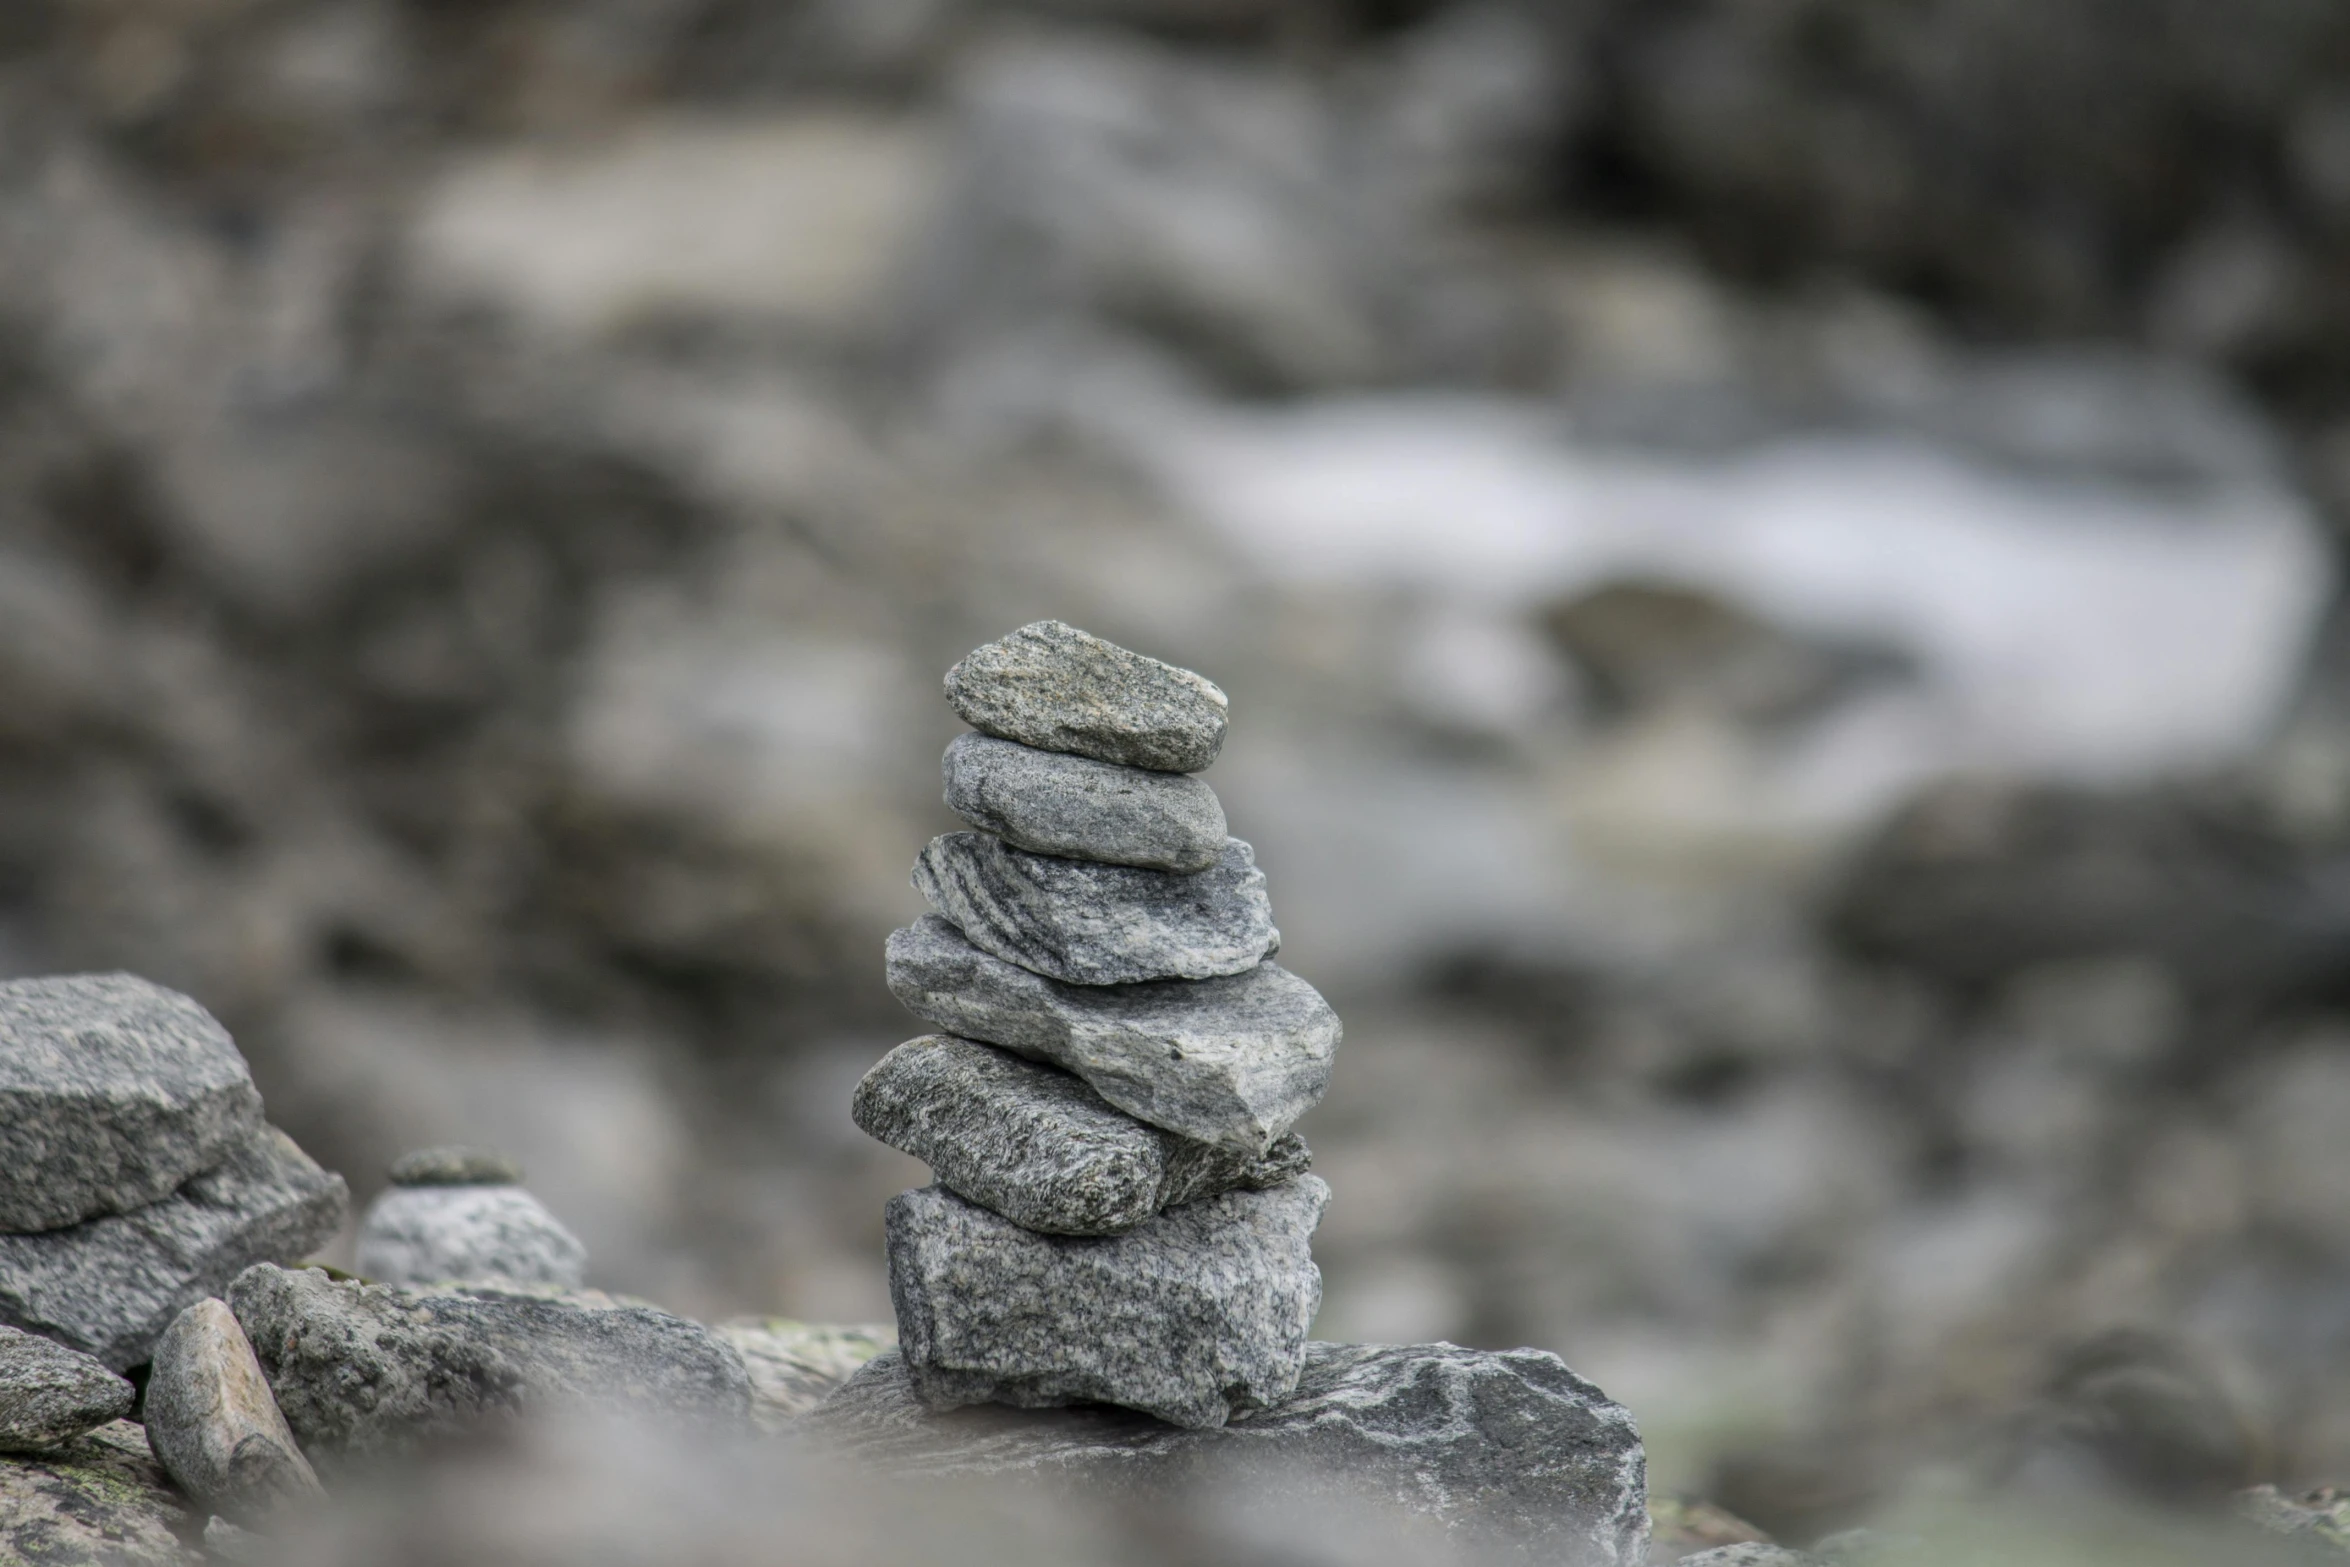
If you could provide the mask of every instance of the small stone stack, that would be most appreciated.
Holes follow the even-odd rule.
[[[894,1049],[857,1087],[853,1114],[864,1131],[930,1165],[936,1185],[894,1198],[886,1219],[888,1264],[906,1376],[927,1406],[1118,1404],[1199,1429],[1284,1399],[1297,1385],[1321,1285],[1307,1245],[1329,1195],[1291,1125],[1323,1096],[1340,1034],[1339,1019],[1315,989],[1269,960],[1280,942],[1250,845],[1228,835],[1221,804],[1196,774],[1219,754],[1228,700],[1209,680],[1046,620],[972,652],[946,676],[946,698],[976,733],[959,736],[944,754],[945,803],[978,830],[941,835],[922,851],[912,881],[936,912],[888,940],[887,983],[905,1006],[939,1030]]]

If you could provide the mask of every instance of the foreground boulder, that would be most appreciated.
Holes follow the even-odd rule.
[[[1041,1413],[992,1408],[933,1411],[918,1397],[901,1355],[880,1355],[796,1427],[819,1449],[898,1474],[978,1480],[993,1488],[1021,1480],[1070,1492],[1179,1506],[1215,1491],[1274,1489],[1285,1510],[1347,1515],[1365,1507],[1432,1521],[1483,1558],[1551,1562],[1563,1567],[1640,1567],[1648,1534],[1643,1451],[1630,1414],[1547,1352],[1491,1353],[1446,1345],[1366,1346],[1313,1343],[1293,1394],[1216,1430],[1185,1430],[1133,1412],[1094,1406]]]
[[[705,1327],[649,1307],[621,1303],[588,1292],[531,1294],[480,1286],[428,1292],[330,1279],[322,1270],[291,1271],[267,1265],[250,1268],[230,1285],[227,1301],[250,1342],[292,1432],[312,1457],[397,1453],[499,1416],[581,1403],[656,1420],[746,1426],[752,1387],[739,1354]]]
[[[199,1567],[205,1558],[181,1543],[201,1527],[201,1513],[194,1513],[151,1456],[140,1426],[122,1419],[74,1439],[41,1456],[0,1461],[0,1562],[48,1567]]]
[[[260,1261],[292,1262],[306,1257],[335,1233],[347,1212],[348,1192],[341,1178],[321,1169],[282,1132],[265,1126],[238,1146],[224,1162],[189,1181],[169,1197],[141,1208],[38,1234],[0,1235],[0,1321],[57,1339],[119,1370],[143,1363],[178,1312],[203,1297],[217,1294],[242,1270]]]
[[[0,1453],[40,1452],[128,1415],[136,1395],[132,1384],[91,1357],[40,1336],[0,1326]]]
[[[262,1522],[284,1509],[323,1494],[318,1481],[287,1427],[247,1339],[223,1301],[207,1297],[180,1314],[158,1344],[142,1410],[149,1446],[171,1477],[211,1511],[235,1520]]]
[[[0,984],[0,1232],[24,1233],[57,1229],[165,1199],[191,1178],[219,1164],[259,1129],[263,1108],[244,1061],[223,1027],[192,999],[129,974],[23,978]]]

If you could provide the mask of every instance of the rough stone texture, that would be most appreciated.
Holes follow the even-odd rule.
[[[132,1384],[87,1355],[46,1338],[0,1326],[0,1453],[39,1452],[127,1415],[136,1397]]]
[[[228,1289],[228,1302],[248,1337],[291,1429],[312,1458],[401,1452],[428,1438],[464,1430],[488,1416],[578,1404],[623,1410],[634,1418],[737,1422],[748,1420],[752,1388],[739,1355],[705,1327],[657,1310],[582,1296],[558,1297],[485,1288],[428,1292],[331,1279],[322,1271],[258,1266],[240,1275]]]
[[[127,1420],[119,1420],[66,1443],[46,1455],[0,1462],[0,1563],[63,1567],[201,1567],[204,1558],[181,1542],[198,1527],[198,1519],[152,1457],[140,1426]]]
[[[197,1002],[131,975],[118,973],[21,979],[0,984],[0,1232],[51,1230],[161,1200],[193,1176],[218,1164],[262,1123],[261,1101],[242,1058],[225,1030]]]
[[[117,1371],[141,1363],[175,1316],[194,1301],[221,1291],[232,1277],[257,1261],[300,1261],[337,1232],[347,1212],[348,1193],[342,1178],[321,1169],[281,1131],[264,1126],[217,1167],[196,1177],[167,1199],[130,1212],[36,1235],[0,1235],[0,1320],[80,1348]]]
[[[461,1280],[540,1284],[577,1288],[582,1284],[587,1254],[582,1243],[528,1191],[512,1185],[424,1185],[389,1188],[370,1205],[357,1238],[356,1271],[369,1280],[395,1285]]]
[[[209,1297],[183,1310],[157,1344],[141,1413],[149,1444],[158,1461],[180,1486],[214,1513],[245,1522],[262,1522],[289,1506],[324,1493],[288,1428],[247,1339],[225,1303]]]
[[[945,919],[930,916],[891,934],[885,952],[890,991],[916,1016],[947,1033],[990,1043],[1073,1071],[1112,1105],[1153,1125],[1196,1140],[1259,1156],[1324,1095],[1341,1035],[1339,1017],[1312,986],[1268,960],[1238,976],[1096,988],[1059,983],[982,952]]]
[[[496,1152],[446,1144],[415,1150],[401,1156],[388,1168],[387,1177],[393,1186],[415,1187],[490,1185],[519,1185],[525,1176],[519,1162]]]
[[[1041,749],[1167,772],[1194,773],[1214,763],[1227,726],[1228,699],[1218,687],[1195,673],[1140,655],[1055,620],[1036,622],[969,653],[945,677],[945,694],[959,716],[984,733]]]
[[[805,1418],[801,1428],[822,1449],[899,1474],[969,1479],[998,1490],[1024,1481],[1181,1506],[1195,1493],[1241,1480],[1279,1488],[1285,1508],[1339,1510],[1370,1503],[1437,1520],[1483,1559],[1641,1567],[1647,1544],[1644,1455],[1630,1414],[1547,1352],[1522,1349],[1499,1354],[1446,1345],[1372,1346],[1311,1343],[1292,1394],[1214,1431],[1177,1429],[1126,1411],[1096,1407],[1042,1412],[972,1409],[935,1412],[920,1401],[902,1356],[882,1355]]]
[[[1261,1158],[1177,1136],[1116,1111],[1078,1077],[987,1045],[944,1035],[927,1035],[900,1045],[865,1075],[852,1098],[852,1116],[865,1132],[929,1165],[938,1184],[1033,1231],[1076,1236],[1122,1235],[1166,1209],[1238,1187],[1266,1189],[1305,1173],[1312,1161],[1302,1139],[1287,1133]]]
[[[1279,948],[1263,877],[1246,842],[1230,838],[1214,870],[1187,875],[1033,854],[982,832],[939,835],[925,847],[912,873],[912,885],[981,949],[1038,973],[1070,983],[1096,985],[1217,977],[1245,971]]]
[[[1183,873],[1202,872],[1218,863],[1228,835],[1225,814],[1213,790],[1201,779],[1051,752],[981,734],[961,734],[943,755],[944,803],[969,823],[1034,852]]]
[[[1186,1427],[1221,1426],[1234,1412],[1279,1400],[1294,1386],[1307,1331],[1320,1302],[1320,1277],[1307,1247],[1330,1190],[1310,1174],[1269,1192],[1231,1192],[1172,1210],[1124,1237],[1091,1239],[1038,1235],[936,1186],[899,1195],[886,1209],[885,1240],[901,1348],[919,1396],[937,1408],[992,1401],[1034,1408],[1097,1400],[1139,1409]]]
[[[742,1317],[717,1324],[712,1330],[740,1354],[752,1384],[752,1418],[762,1431],[773,1434],[822,1401],[867,1362],[895,1343],[895,1328],[884,1324],[820,1325],[779,1318]]]

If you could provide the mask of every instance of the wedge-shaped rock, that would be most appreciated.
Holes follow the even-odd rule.
[[[1324,1095],[1342,1032],[1338,1016],[1312,986],[1269,961],[1231,978],[1100,987],[1060,984],[981,951],[945,920],[932,915],[892,934],[886,948],[886,974],[891,992],[914,1014],[944,1032],[990,1043],[1075,1073],[1118,1110],[1191,1139],[1258,1157]]]
[[[1145,768],[1188,774],[1210,766],[1222,746],[1229,702],[1222,690],[1196,673],[1138,654],[1055,620],[1036,622],[971,652],[947,673],[944,692],[957,713],[977,730],[1030,746]]]
[[[934,838],[918,859],[911,879],[916,890],[981,949],[1040,974],[1072,984],[1098,985],[1219,977],[1250,969],[1279,946],[1263,878],[1245,841],[1229,839],[1214,868],[1195,874],[1172,873],[1029,853],[984,832],[958,832]]]
[[[1376,1346],[1309,1343],[1295,1390],[1272,1406],[1215,1430],[1181,1430],[1124,1410],[1094,1407],[1031,1412],[978,1408],[936,1412],[922,1401],[902,1355],[879,1355],[797,1427],[814,1448],[883,1475],[974,1483],[1007,1498],[1036,1487],[1041,1502],[1066,1495],[1129,1498],[1144,1517],[1208,1517],[1254,1495],[1272,1500],[1272,1519],[1308,1533],[1300,1559],[1333,1559],[1328,1531],[1345,1519],[1368,1525],[1372,1559],[1542,1563],[1557,1567],[1641,1567],[1648,1559],[1644,1453],[1631,1414],[1547,1352],[1525,1349],[1496,1353],[1440,1344]]]
[[[918,1396],[937,1409],[990,1401],[1041,1408],[1078,1402],[1110,1402],[1189,1427],[1220,1426],[1235,1413],[1277,1402],[1295,1386],[1308,1329],[1320,1303],[1320,1278],[1307,1247],[1330,1190],[1309,1174],[1265,1192],[1233,1191],[1168,1211],[1126,1236],[1093,1239],[1039,1235],[936,1186],[899,1195],[887,1206],[885,1237],[900,1346]]]
[[[0,1232],[51,1230],[164,1199],[193,1176],[218,1164],[262,1124],[262,1104],[242,1057],[219,1022],[190,998],[124,973],[21,979],[0,984]]]
[[[358,1273],[378,1283],[407,1284],[462,1280],[554,1285],[576,1288],[582,1284],[586,1260],[585,1246],[527,1190],[513,1184],[391,1186],[370,1205],[359,1232],[355,1260]]]
[[[652,1308],[594,1295],[520,1292],[485,1287],[424,1291],[330,1279],[323,1271],[259,1266],[240,1275],[228,1289],[228,1303],[250,1342],[290,1428],[313,1459],[400,1453],[429,1438],[465,1431],[487,1417],[577,1406],[622,1412],[632,1419],[741,1426],[749,1422],[752,1387],[740,1356],[706,1327]]]
[[[0,1321],[64,1341],[117,1370],[146,1362],[157,1339],[184,1307],[222,1290],[238,1273],[256,1262],[304,1259],[336,1232],[347,1212],[348,1194],[342,1178],[320,1169],[281,1131],[264,1126],[217,1167],[196,1177],[162,1202],[38,1235],[0,1235]]]
[[[970,824],[1034,852],[1173,872],[1196,873],[1214,867],[1225,849],[1228,825],[1219,801],[1205,781],[1181,774],[1153,771],[1043,750],[981,734],[964,734],[951,743],[943,756],[944,803]]]
[[[0,1326],[0,1453],[18,1454],[44,1451],[129,1414],[135,1395],[133,1385],[91,1357],[49,1339]]]
[[[1037,1232],[1082,1236],[1117,1235],[1131,1230],[1166,1209],[1238,1187],[1262,1191],[1306,1172],[1311,1156],[1295,1133],[1284,1135],[1261,1159],[1178,1136],[1116,1111],[1078,1077],[990,1046],[945,1035],[927,1035],[898,1046],[860,1082],[853,1098],[852,1116],[866,1133],[929,1164],[937,1184]]]
[[[213,1513],[249,1523],[265,1522],[282,1511],[323,1495],[321,1485],[288,1428],[251,1347],[229,1308],[218,1298],[206,1298],[179,1314],[157,1345],[142,1412],[149,1444],[168,1474]]]

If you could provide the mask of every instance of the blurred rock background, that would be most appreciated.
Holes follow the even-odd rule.
[[[705,1315],[885,1316],[879,1207],[920,1172],[849,1126],[848,1086],[911,1027],[880,986],[880,939],[918,908],[905,867],[938,830],[939,673],[971,645],[1048,614],[1210,673],[1234,696],[1235,733],[1212,779],[1271,875],[1291,960],[1347,1017],[1346,1070],[1306,1131],[1333,1186],[1321,1336],[1551,1347],[1642,1413],[1659,1476],[1804,1538],[1947,1473],[2080,1471],[2153,1491],[2350,1474],[2350,679],[2333,569],[2350,468],[2350,15],[2319,0],[1672,0],[21,0],[0,14],[0,969],[132,968],[199,996],[235,1029],[278,1119],[367,1198],[392,1154],[431,1141],[501,1146],[590,1248],[592,1281]]]

